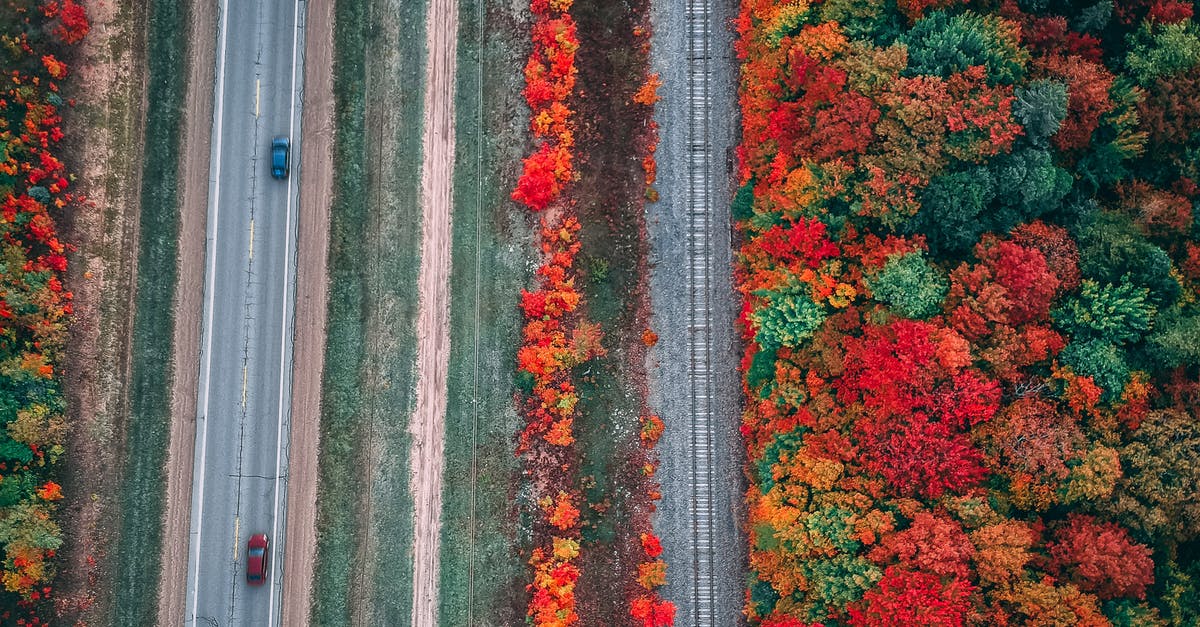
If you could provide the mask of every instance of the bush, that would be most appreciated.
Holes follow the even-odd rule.
[[[949,282],[944,273],[928,264],[922,252],[891,256],[881,271],[868,280],[868,285],[876,299],[887,303],[892,310],[905,317],[917,319],[927,318],[939,312],[949,289]]]
[[[1111,401],[1119,398],[1130,378],[1130,372],[1126,363],[1125,354],[1114,344],[1101,338],[1092,338],[1081,341],[1073,341],[1065,347],[1060,355],[1062,362],[1069,366],[1078,374],[1091,377],[1096,384],[1102,388],[1104,400]]]
[[[1062,121],[1066,117],[1068,100],[1067,87],[1063,82],[1044,79],[1030,83],[1028,87],[1019,87],[1015,90],[1016,100],[1013,106],[1014,117],[1024,126],[1026,138],[1035,146],[1046,147],[1049,138],[1058,131]]]
[[[1019,45],[1019,30],[1015,25],[995,16],[982,16],[971,12],[955,15],[938,11],[917,22],[909,32],[898,39],[908,46],[909,64],[906,75],[930,74],[947,78],[972,66],[985,66],[991,83],[1012,84],[1024,76],[1029,53]]]

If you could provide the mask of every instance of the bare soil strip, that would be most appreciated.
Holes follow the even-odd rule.
[[[454,96],[458,22],[457,0],[432,0],[427,17],[427,45],[428,53],[423,120],[423,156],[421,192],[422,212],[422,250],[419,277],[417,406],[411,424],[413,438],[411,483],[415,507],[414,558],[412,625],[437,625],[439,572],[438,567],[449,343],[448,306],[448,280],[450,268],[452,188],[455,143],[454,134]]]
[[[216,37],[217,3],[193,1],[190,7],[190,60],[185,101],[184,134],[180,155],[182,180],[179,192],[182,203],[179,228],[178,269],[172,349],[174,370],[172,376],[170,442],[166,467],[167,481],[162,550],[162,572],[157,621],[160,626],[177,625],[184,614],[187,560],[193,467],[201,313],[202,308],[210,146],[213,117],[213,73]]]
[[[126,387],[132,320],[131,287],[136,263],[144,89],[142,74],[144,42],[138,35],[145,27],[145,11],[140,2],[125,0],[84,0],[92,28],[71,64],[75,75],[68,95],[84,95],[77,109],[65,121],[72,164],[81,174],[75,191],[88,199],[86,206],[72,208],[62,222],[69,241],[80,247],[67,276],[67,287],[74,295],[74,312],[66,357],[66,391],[71,429],[67,436],[62,523],[67,541],[63,551],[54,609],[62,623],[106,624],[113,600],[106,582],[110,579],[114,520],[118,506],[118,471],[123,453],[118,434],[127,405]]]
[[[333,0],[308,0],[304,60],[304,105],[301,124],[303,136],[300,188],[296,303],[290,438],[288,449],[288,495],[285,539],[281,625],[309,625],[316,544],[316,515],[321,388],[324,358],[328,289],[326,270],[329,242],[328,231],[331,199],[333,195],[333,131],[334,103],[332,87],[333,19]]]

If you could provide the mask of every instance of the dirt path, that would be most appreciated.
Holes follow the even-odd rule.
[[[122,458],[120,431],[127,401],[123,381],[127,379],[132,318],[130,296],[136,262],[140,180],[142,116],[144,108],[143,42],[137,35],[144,27],[146,15],[140,3],[127,0],[84,0],[92,28],[73,59],[69,95],[87,94],[64,121],[70,166],[79,170],[76,192],[88,198],[87,206],[73,208],[62,224],[68,240],[80,248],[72,260],[66,286],[74,295],[74,312],[66,354],[66,385],[70,429],[64,466],[65,499],[62,506],[66,544],[62,552],[55,607],[62,623],[107,624],[113,596],[105,585],[112,570],[113,521],[118,511],[118,482],[115,478]]]
[[[306,17],[304,60],[304,106],[301,123],[303,138],[300,187],[297,275],[290,438],[288,449],[288,482],[281,625],[309,625],[316,544],[316,515],[320,410],[325,343],[328,289],[326,273],[329,239],[328,233],[330,204],[333,194],[333,131],[334,103],[332,87],[332,53],[333,0],[309,0]]]
[[[456,0],[432,0],[427,17],[427,45],[428,53],[423,122],[423,157],[421,191],[422,219],[422,249],[419,277],[417,406],[411,424],[413,438],[411,491],[415,506],[413,597],[412,625],[437,625],[439,565],[439,546],[448,361],[449,355],[448,294],[451,242],[452,176],[454,161],[454,97],[458,18]]]
[[[170,440],[167,463],[167,501],[164,513],[162,556],[163,570],[159,595],[158,625],[176,625],[184,614],[188,543],[172,539],[189,538],[200,336],[200,318],[203,294],[205,229],[207,215],[209,162],[213,103],[213,69],[215,60],[216,3],[192,1],[189,34],[189,67],[180,170],[183,174],[179,191],[182,204],[179,228],[178,255],[178,275],[174,318]]]

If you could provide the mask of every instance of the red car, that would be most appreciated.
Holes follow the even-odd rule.
[[[268,572],[269,542],[266,534],[255,534],[250,537],[247,544],[247,583],[251,585],[261,585],[265,582]]]

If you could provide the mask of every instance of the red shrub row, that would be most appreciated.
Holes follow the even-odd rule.
[[[573,166],[573,112],[567,103],[575,96],[577,36],[576,25],[569,12],[572,0],[531,0],[533,48],[525,68],[525,98],[531,110],[531,130],[537,147],[525,162],[512,197],[541,215],[539,237],[541,264],[535,274],[535,289],[522,292],[520,306],[525,318],[522,343],[517,353],[518,384],[522,388],[516,400],[525,425],[518,439],[517,454],[521,456],[537,508],[530,562],[533,569],[527,620],[537,626],[564,627],[581,622],[576,609],[576,586],[580,576],[580,509],[586,505],[579,486],[577,445],[573,431],[579,399],[571,371],[585,362],[603,355],[601,327],[585,319],[574,264],[580,249],[580,224],[573,212],[573,204],[563,199],[565,187],[577,178]],[[640,537],[643,557],[631,587],[639,591],[629,599],[629,614],[640,626],[661,627],[673,624],[674,606],[661,598],[656,590],[665,583],[666,566],[657,537],[647,532]],[[644,417],[641,441],[646,451],[652,450],[664,425],[656,416]],[[650,106],[656,101],[657,77],[652,77],[634,98],[638,104]],[[643,163],[646,185],[653,184],[655,172],[653,153],[657,139],[652,139]],[[641,471],[651,482],[656,465],[648,460]]]
[[[523,172],[511,197],[536,211],[542,211],[561,194],[564,185],[574,179],[571,150],[575,144],[569,122],[573,113],[566,103],[574,89],[576,78],[575,54],[579,46],[575,23],[569,12],[573,0],[533,0],[530,6],[535,19],[532,31],[533,48],[525,68],[525,98],[531,110],[531,130],[539,142],[538,150],[525,160]]]

